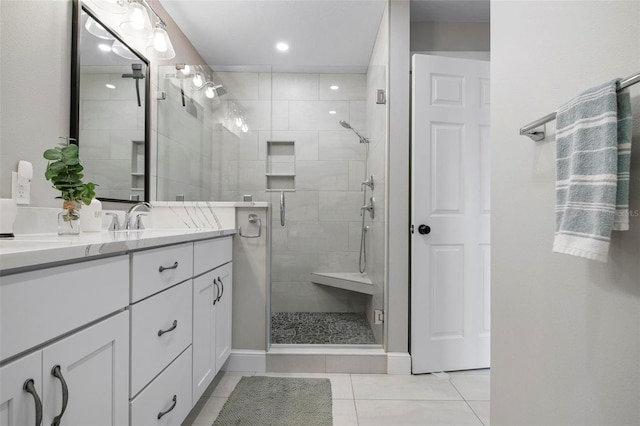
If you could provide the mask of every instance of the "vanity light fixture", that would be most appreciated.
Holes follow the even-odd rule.
[[[202,77],[203,76],[199,73],[196,73],[193,77],[192,82],[195,87],[198,88],[202,87],[204,83]]]
[[[243,133],[247,133],[249,129],[247,124],[246,123],[243,123],[242,127],[241,125],[241,129]]]
[[[121,31],[125,34],[148,42],[147,52],[159,59],[165,60],[175,58],[175,52],[166,28],[166,23],[146,0],[95,0],[94,3],[99,7],[114,13],[126,13],[120,24]],[[106,38],[92,32],[87,27],[87,30],[98,37]],[[155,18],[155,24],[152,24],[151,15]]]
[[[283,42],[278,42],[276,45],[276,49],[282,52],[285,52],[289,50],[289,46],[287,43]]]
[[[205,92],[205,96],[210,99],[213,99],[215,96],[215,92],[213,88],[213,87],[210,86],[206,88]]]
[[[124,20],[120,23],[120,27],[125,34],[141,39],[147,39],[151,36],[152,26],[147,8],[138,0],[130,0],[129,5],[129,9],[126,14]]]
[[[103,26],[98,23],[92,18],[88,15],[85,24],[85,29],[91,34],[101,39],[108,40],[113,40],[116,38],[108,32]]]
[[[126,13],[128,10],[128,4],[127,0],[94,0],[94,4],[101,9],[108,11],[112,13]]]
[[[161,59],[170,59],[175,57],[175,51],[173,47],[168,34],[166,30],[166,26],[163,21],[159,20],[158,21],[153,31],[153,35],[152,44],[147,49],[147,51],[154,50],[149,53],[155,53],[156,58]]]
[[[178,65],[177,63],[176,65],[176,69],[177,67],[182,74],[187,75],[190,73],[191,69],[189,65],[185,64],[184,64],[182,68],[178,68]]]

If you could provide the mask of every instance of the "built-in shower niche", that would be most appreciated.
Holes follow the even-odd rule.
[[[295,141],[267,141],[266,181],[266,191],[295,191]]]

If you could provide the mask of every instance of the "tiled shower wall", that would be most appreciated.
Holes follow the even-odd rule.
[[[224,124],[219,132],[214,132],[212,179],[212,200],[241,200],[244,194],[251,194],[254,200],[271,201],[273,206],[272,281],[272,311],[365,312],[369,296],[310,283],[310,272],[357,272],[361,222],[360,209],[364,200],[360,185],[364,178],[365,147],[354,133],[341,127],[338,121],[345,120],[362,133],[366,133],[367,74],[326,74],[217,72],[217,76],[228,91],[216,109],[217,121]],[[279,224],[279,192],[266,192],[267,144],[269,140],[295,142],[295,192],[286,192],[286,227]],[[249,127],[247,134],[240,131],[228,117],[234,105],[242,111]],[[330,90],[331,85],[339,85],[339,90]]]
[[[80,117],[79,134],[82,163],[85,169],[85,181],[95,182],[99,186],[95,189],[99,197],[129,199],[129,195],[142,192],[131,191],[132,183],[132,146],[134,140],[144,140],[144,107],[138,107],[134,79],[122,79],[122,73],[131,72],[131,68],[124,66],[91,66],[83,65],[80,92]],[[140,85],[142,99],[144,99],[144,83]],[[108,89],[105,84],[113,84],[115,89]]]

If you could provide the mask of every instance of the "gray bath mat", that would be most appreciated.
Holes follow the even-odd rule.
[[[233,391],[213,424],[215,426],[228,426],[233,425],[248,426],[332,426],[332,404],[331,385],[329,379],[301,378],[288,378],[257,376],[243,377]]]

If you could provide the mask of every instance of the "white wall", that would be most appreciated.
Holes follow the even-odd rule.
[[[617,76],[623,77],[640,72],[640,1],[493,1],[491,5],[492,157],[492,346],[491,425],[631,425],[640,422],[640,216],[640,87],[633,87],[635,126],[632,158],[631,231],[613,234],[609,263],[605,264],[551,252],[555,214],[555,124],[547,125],[548,138],[539,144],[517,134],[520,127],[550,112],[583,90]]]

